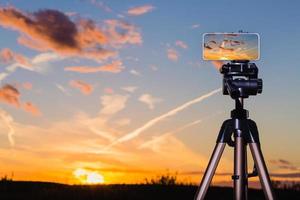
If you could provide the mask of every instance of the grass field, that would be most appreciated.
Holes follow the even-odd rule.
[[[159,185],[151,184],[129,185],[68,185],[52,183],[39,182],[3,181],[0,184],[0,199],[3,200],[78,200],[82,199],[93,200],[151,200],[161,199],[186,200],[193,199],[197,189],[197,186],[173,185]],[[211,187],[208,192],[207,199],[233,199],[233,193],[232,188],[226,187]],[[289,189],[276,189],[276,192],[278,199],[290,200],[295,199],[300,199],[300,191]],[[263,193],[261,190],[249,189],[249,199],[264,199]]]

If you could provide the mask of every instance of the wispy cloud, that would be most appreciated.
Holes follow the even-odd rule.
[[[101,96],[100,100],[101,100],[102,109],[100,110],[100,114],[107,115],[112,115],[124,109],[126,105],[127,99],[128,101],[128,96],[126,95],[113,94],[111,95],[107,95]]]
[[[20,68],[40,73],[46,73],[49,67],[53,62],[58,61],[64,59],[64,57],[57,55],[59,54],[53,53],[48,53],[50,52],[45,53],[41,53],[31,58],[26,57],[16,53],[11,50],[7,51],[7,49],[5,55],[8,52],[12,52],[8,54],[11,54],[13,59],[10,59],[11,62],[5,64],[9,64],[9,65],[5,67],[5,71],[1,72],[0,75],[0,82],[2,81],[12,74],[19,68]]]
[[[27,112],[32,114],[34,116],[41,116],[42,114],[38,107],[33,104],[30,102],[25,102],[23,105],[23,109]]]
[[[168,59],[174,62],[178,61],[179,57],[179,53],[174,49],[173,48],[169,48],[168,50],[167,48],[167,55]]]
[[[125,86],[127,87],[122,87],[121,89],[130,93],[134,93],[138,88],[137,86]]]
[[[80,80],[71,80],[69,83],[69,85],[80,90],[81,93],[85,95],[89,95],[93,92],[94,88],[91,84],[85,82]]]
[[[19,90],[15,87],[9,84],[4,84],[0,89],[0,101],[1,101],[8,104],[12,105],[16,107],[20,107],[20,94]]]
[[[8,140],[11,146],[14,146],[15,145],[15,141],[13,135],[15,134],[15,130],[13,126],[14,120],[12,116],[10,115],[5,111],[1,109],[0,110],[0,116],[2,120],[8,128],[9,129],[8,132],[7,137],[8,135]]]
[[[127,11],[128,15],[135,16],[137,16],[142,15],[154,10],[154,6],[150,5],[142,5],[144,6],[140,6],[131,8]]]
[[[97,129],[94,127],[89,127],[90,130],[94,133],[104,138],[109,140],[111,143],[114,139],[115,141],[115,138],[110,132],[102,130]]]
[[[300,170],[300,168],[296,166],[292,163],[290,161],[283,159],[278,159],[276,160],[271,160],[270,163],[276,166],[281,169],[283,169],[295,171]]]
[[[113,19],[114,20],[106,20],[105,23],[106,25],[104,29],[108,38],[108,42],[111,46],[119,48],[123,45],[128,44],[142,44],[143,40],[140,32],[138,27],[134,26],[134,25],[127,22],[121,20],[117,20]]]
[[[175,134],[184,130],[195,125],[202,123],[202,122],[201,118],[200,120],[196,120],[190,123],[186,124],[185,125],[178,128],[172,131],[170,131],[159,136],[155,137],[154,137],[150,140],[143,143],[139,145],[138,149],[148,148],[152,149],[154,151],[159,152],[159,148],[158,150],[157,145],[159,142],[160,144],[162,140],[164,140],[171,135]]]
[[[155,151],[156,143],[159,143],[160,141],[165,139],[165,137],[179,133],[186,129],[199,124],[206,120],[211,118],[221,113],[222,112],[218,112],[214,114],[213,114],[202,119],[199,119],[186,124],[175,129],[171,130],[159,135],[160,136],[151,137],[153,138],[140,144],[138,148],[142,149],[143,148],[149,148]]]
[[[200,24],[194,24],[190,27],[193,29],[196,29],[200,27]]]
[[[0,102],[2,102],[13,106],[17,108],[21,108],[25,111],[35,116],[40,116],[41,114],[40,110],[34,105],[30,102],[28,102],[22,103],[20,99],[21,95],[21,94],[18,89],[14,86],[9,84],[4,84],[0,89]]]
[[[160,98],[155,97],[150,94],[144,94],[139,97],[139,101],[145,103],[148,107],[148,108],[152,110],[153,108],[154,110],[155,105],[158,103],[162,102],[162,99]]]
[[[137,76],[141,76],[141,73],[134,69],[130,70],[129,73],[131,73],[133,75]]]
[[[69,96],[71,95],[69,91],[63,86],[59,84],[56,83],[55,85],[58,90],[59,90],[66,95]]]
[[[6,64],[13,64],[11,63],[15,62],[19,63],[22,66],[30,66],[28,59],[29,58],[27,58],[21,54],[16,53],[12,51],[12,50],[8,48],[5,48],[0,51],[0,62]]]
[[[16,71],[18,67],[32,71],[33,69],[33,67],[28,58],[21,54],[14,52],[10,49],[9,48],[5,48],[0,51],[0,63],[2,63],[5,65],[9,65],[5,67],[5,71],[1,72],[0,75],[0,82]]]
[[[175,45],[184,49],[187,49],[188,47],[188,45],[184,42],[180,40],[177,40],[175,43]]]
[[[112,10],[108,5],[101,1],[94,0],[90,0],[91,4],[92,4],[98,8],[99,8],[104,11],[108,12],[112,12]]]
[[[65,67],[64,69],[65,71],[69,71],[81,73],[89,73],[106,72],[117,73],[121,72],[124,68],[124,67],[121,61],[114,61],[110,64],[104,65],[96,67],[86,66],[73,66]]]
[[[117,124],[119,126],[126,126],[130,124],[131,123],[131,119],[127,118],[123,118],[118,120],[114,123]]]
[[[191,106],[192,105],[202,101],[217,93],[221,91],[221,88],[217,89],[216,89],[204,95],[202,95],[175,108],[171,110],[166,113],[159,116],[145,123],[145,124],[131,132],[121,137],[112,143],[111,144],[109,147],[119,143],[127,141],[135,138],[141,134],[143,132],[149,128],[153,126],[164,119],[177,114],[179,112]]]

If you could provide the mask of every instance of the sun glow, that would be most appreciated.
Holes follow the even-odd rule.
[[[85,184],[101,184],[105,182],[104,179],[104,177],[102,175],[95,171],[85,170],[87,169],[77,168],[73,173],[76,179],[80,181],[80,183]]]

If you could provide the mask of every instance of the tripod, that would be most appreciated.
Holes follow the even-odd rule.
[[[246,200],[248,191],[248,178],[253,177],[258,175],[266,198],[271,200],[275,199],[270,179],[263,156],[260,145],[258,129],[255,122],[248,118],[248,111],[244,109],[244,98],[246,98],[250,95],[255,95],[262,92],[262,80],[257,78],[258,71],[256,65],[247,61],[233,61],[222,66],[221,72],[224,76],[223,94],[230,94],[233,99],[235,99],[235,109],[231,111],[231,119],[225,120],[222,125],[217,139],[216,144],[197,193],[195,199],[200,200],[204,199],[205,196],[223,152],[225,148],[226,144],[234,148],[234,174],[232,178],[234,182],[234,195],[236,200]],[[247,164],[247,145],[249,145],[254,162],[254,168],[252,173],[248,173]],[[244,76],[248,79],[234,79],[233,76]],[[232,134],[234,139],[232,141]]]

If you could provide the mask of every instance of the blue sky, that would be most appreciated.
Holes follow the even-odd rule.
[[[72,127],[77,120],[92,122],[105,118],[100,124],[109,129],[112,138],[119,138],[140,127],[148,121],[161,115],[189,101],[220,87],[222,82],[222,77],[212,63],[202,60],[202,34],[208,32],[235,32],[240,31],[260,33],[261,51],[260,60],[256,62],[260,71],[259,75],[264,81],[263,94],[247,99],[246,106],[250,111],[250,115],[258,124],[266,159],[272,172],[285,173],[299,173],[300,160],[298,154],[300,149],[298,144],[300,140],[298,125],[300,110],[299,77],[300,73],[298,57],[300,42],[300,22],[299,2],[269,1],[179,1],[98,1],[85,0],[49,1],[30,0],[26,1],[17,0],[1,2],[1,8],[11,5],[15,9],[28,14],[43,9],[52,9],[67,14],[73,22],[79,19],[91,19],[99,28],[106,27],[105,20],[111,19],[125,21],[133,26],[143,40],[139,43],[126,43],[116,47],[108,47],[118,52],[117,56],[106,60],[96,61],[92,59],[83,58],[79,55],[68,57],[53,49],[43,52],[18,43],[18,37],[26,33],[2,26],[0,21],[0,43],[1,49],[7,48],[31,60],[36,56],[43,53],[61,56],[59,59],[40,64],[36,70],[18,69],[1,81],[1,87],[6,84],[18,85],[26,82],[32,84],[32,89],[17,88],[21,95],[21,101],[31,101],[41,112],[41,116],[35,116],[4,101],[0,108],[12,117],[15,131],[14,138],[15,142],[13,147],[7,140],[7,128],[4,123],[0,128],[1,134],[0,146],[4,161],[8,159],[6,155],[12,151],[17,155],[25,155],[42,162],[44,158],[29,153],[43,151],[44,141],[53,151],[45,150],[50,159],[57,154],[68,156],[84,151],[94,153],[110,143],[97,137],[84,128],[85,124],[78,128],[82,133],[73,133]],[[199,119],[204,121],[168,136],[166,140],[182,146],[186,152],[185,166],[176,165],[176,159],[168,158],[165,164],[154,166],[158,170],[170,169],[176,171],[200,170],[204,167],[213,147],[220,125],[228,116],[235,103],[230,97],[217,93],[200,103],[196,104],[169,118],[162,121],[145,131],[140,137],[113,147],[116,152],[124,150],[131,156],[135,154],[140,143],[144,143]],[[101,164],[86,160],[79,155],[68,162],[60,157],[49,170],[54,170],[66,162],[70,167],[60,172],[66,176],[71,171],[77,168],[95,168],[101,173],[102,166],[109,166],[114,164],[105,161]],[[121,61],[124,68],[120,73],[101,72],[88,74],[64,70],[68,66],[101,66],[109,64],[116,60]],[[105,96],[111,101],[123,99],[126,104],[110,116],[102,116]],[[60,137],[62,141],[72,140],[81,150],[70,151],[72,144],[67,143],[49,144],[57,139],[49,130],[67,132]],[[72,80],[84,82],[94,89],[86,95],[70,84]],[[26,170],[17,177],[21,179],[32,178],[28,162],[21,160],[16,156],[11,162],[20,162]],[[129,15],[128,10],[146,5],[151,6],[150,11],[137,15]],[[146,154],[152,156],[154,160],[162,158],[152,146]],[[15,169],[17,176],[19,169],[11,163],[2,169],[6,172]],[[55,175],[48,176],[40,174],[41,179],[63,181],[55,178]],[[288,170],[280,165],[280,159],[287,160],[290,164]],[[139,162],[128,158],[129,167],[136,168]],[[93,144],[81,144],[85,140],[89,141],[94,137],[98,147]],[[230,163],[233,152],[226,152],[226,161]],[[225,163],[221,170],[230,172],[230,165]],[[1,72],[5,71],[8,63],[1,63]],[[129,87],[137,87],[134,92],[124,91]],[[107,176],[116,183],[117,178],[103,172]],[[199,157],[201,163],[187,161]],[[58,89],[58,85],[64,87],[65,93]],[[67,149],[61,149],[62,145],[71,146]],[[122,119],[126,125],[117,125]],[[172,148],[165,150],[177,154]],[[27,134],[18,133],[24,129]],[[105,6],[110,8],[110,11],[105,10]],[[46,131],[39,134],[37,130]],[[126,146],[132,146],[128,150]],[[194,178],[199,179],[200,175]]]

